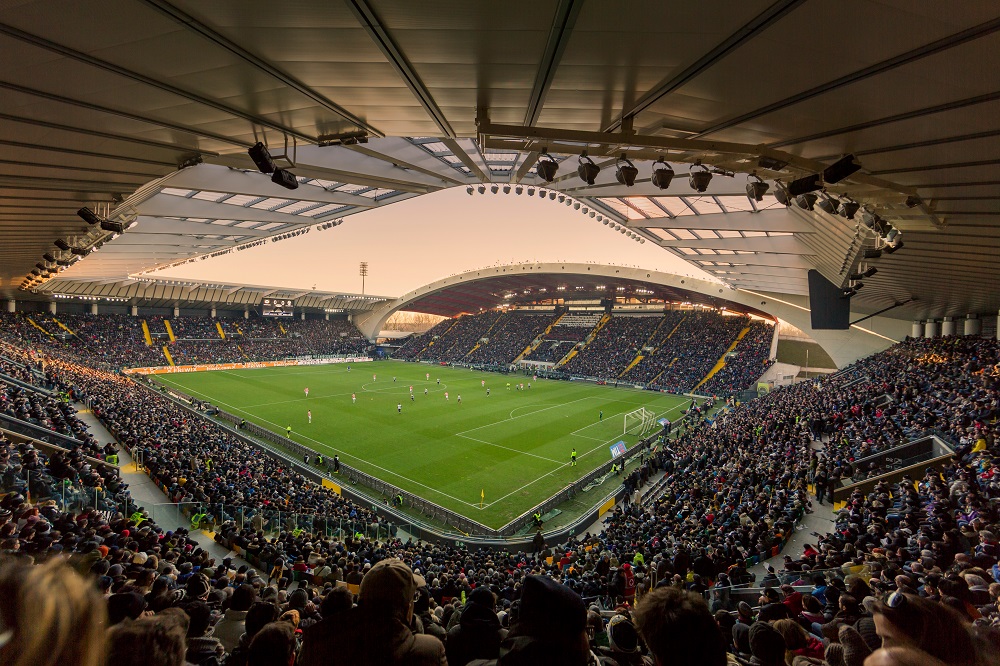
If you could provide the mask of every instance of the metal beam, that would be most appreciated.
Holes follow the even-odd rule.
[[[271,64],[256,56],[181,10],[164,0],[143,0],[147,5],[161,12],[191,31],[200,35],[212,43],[226,50],[258,70],[270,76],[289,88],[293,89],[349,122],[376,136],[385,136],[383,133],[348,111],[290,75],[278,69]]]
[[[154,126],[170,129],[188,134],[212,139],[224,143],[247,148],[251,147],[253,143],[206,131],[180,125],[98,105],[83,101],[54,94],[4,81],[0,81],[0,89],[5,89],[64,104],[120,117]]]
[[[488,182],[489,178],[485,174],[479,166],[465,150],[461,147],[456,139],[449,137],[442,137],[441,140],[464,165],[482,182]]]
[[[784,140],[767,144],[768,148],[776,149],[863,130],[943,112],[960,109],[976,105],[1000,100],[1000,91],[944,103],[868,121],[849,126],[818,132],[807,136]]]
[[[683,86],[746,43],[760,32],[765,30],[802,4],[805,0],[780,0],[770,6],[685,69],[670,79],[658,85],[644,95],[628,109],[624,110],[619,117],[604,129],[605,133],[621,128],[624,119],[633,117],[646,109],[664,96]]]
[[[814,253],[804,246],[799,239],[793,236],[781,236],[777,237],[724,238],[683,240],[660,240],[659,244],[663,247],[701,249],[764,252],[776,254],[810,255]],[[725,261],[729,255],[725,255],[718,261]]]
[[[396,71],[424,109],[446,137],[456,137],[455,133],[448,121],[428,90],[398,46],[390,36],[372,7],[364,0],[345,0],[346,4],[386,58],[388,62]]]
[[[346,149],[401,167],[456,185],[465,185],[465,181],[414,164],[404,159],[392,155],[379,152],[359,144],[344,146]]]
[[[808,100],[823,94],[886,72],[994,33],[1000,30],[1000,17],[987,22],[953,34],[894,57],[861,69],[792,96],[711,126],[693,135],[692,138],[699,138],[746,122]]]
[[[740,255],[685,255],[679,252],[678,255],[692,263],[698,264],[702,262],[711,261],[728,264],[752,266],[768,266],[794,268],[807,270],[813,268],[813,264],[799,255],[759,252],[754,254]]]
[[[333,192],[317,186],[301,186],[294,190],[289,190],[273,183],[266,174],[229,168],[217,165],[202,164],[182,170],[170,175],[160,183],[160,187],[167,187],[192,190],[205,190],[252,196],[281,198],[296,201],[309,201],[321,203],[332,203],[370,208],[380,205],[372,199],[353,194]],[[229,208],[235,212],[239,207],[230,205]]]
[[[163,80],[150,77],[33,34],[21,30],[6,24],[0,23],[0,33],[7,36],[74,60],[199,104],[245,120],[255,125],[268,128],[310,143],[317,143],[318,140],[293,128],[276,123],[262,116],[258,116],[184,89],[168,84]]]
[[[810,233],[816,231],[810,225],[788,213],[786,207],[753,212],[746,211],[727,213],[717,213],[694,216],[688,215],[672,218],[668,217],[628,220],[625,224],[630,228],[690,229],[725,231],[751,231],[785,233]]]
[[[545,98],[554,78],[556,70],[571,36],[573,28],[584,3],[583,0],[559,0],[555,10],[546,45],[537,70],[532,90],[526,110],[524,124],[528,126],[535,124],[543,107]],[[520,178],[514,182],[519,182]]]

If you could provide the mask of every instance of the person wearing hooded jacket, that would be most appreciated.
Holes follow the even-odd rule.
[[[500,644],[507,636],[507,631],[502,628],[495,610],[495,598],[492,592],[485,588],[476,588],[470,595],[468,601],[462,611],[459,623],[448,631],[445,644],[448,663],[457,666],[462,666],[476,659],[494,659],[499,656]]]

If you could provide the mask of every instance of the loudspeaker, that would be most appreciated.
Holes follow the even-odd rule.
[[[842,292],[840,288],[829,281],[816,270],[808,270],[808,281],[812,328],[816,330],[849,330],[850,312],[850,298],[841,298]]]

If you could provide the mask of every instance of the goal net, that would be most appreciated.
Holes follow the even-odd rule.
[[[637,436],[643,436],[655,428],[656,424],[655,413],[644,408],[641,408],[625,414],[624,419],[623,434]]]

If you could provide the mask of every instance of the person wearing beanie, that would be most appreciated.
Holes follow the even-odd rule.
[[[480,587],[472,591],[465,606],[462,611],[459,623],[447,632],[446,647],[446,656],[450,664],[466,664],[475,659],[495,659],[499,656],[500,644],[507,636],[507,631],[502,628],[495,610],[496,600],[491,590]]]
[[[186,661],[195,666],[219,666],[226,651],[218,639],[210,635],[211,629],[212,611],[204,601],[197,600],[187,604],[182,608],[189,618],[189,622],[186,635],[187,641]]]
[[[440,666],[446,663],[445,648],[439,639],[423,634],[414,634],[411,629],[417,591],[427,583],[399,559],[393,558],[379,561],[367,571],[361,581],[357,607],[338,615],[340,621],[330,625],[330,631],[323,633],[312,631],[306,633],[298,663],[302,666],[336,666],[340,665],[365,666],[400,665],[413,666]]]
[[[749,629],[749,640],[752,657],[750,666],[784,666],[785,646],[784,638],[774,627],[764,622],[755,622]]]
[[[727,663],[726,642],[704,599],[697,595],[671,587],[655,589],[641,598],[635,611],[634,618],[638,631],[660,666],[671,664],[698,664],[702,666],[723,666]],[[735,625],[733,639],[737,638],[735,628],[747,625]]]

